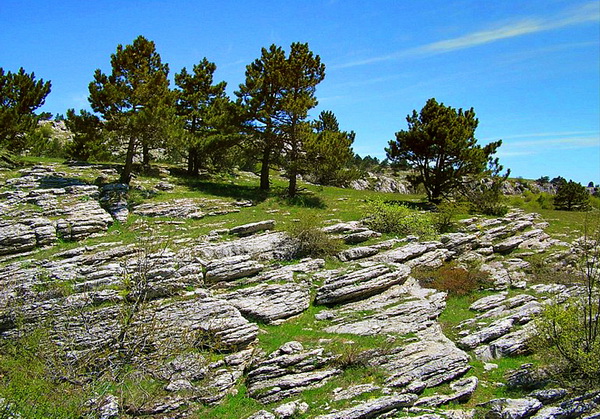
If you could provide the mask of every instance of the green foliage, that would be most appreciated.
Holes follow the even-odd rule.
[[[386,150],[388,158],[393,161],[406,161],[417,170],[418,174],[413,180],[414,184],[423,183],[430,202],[438,203],[444,197],[460,187],[464,177],[477,177],[490,174],[495,170],[500,171],[502,168],[492,156],[501,145],[501,140],[482,146],[478,145],[475,136],[478,120],[473,109],[465,111],[448,107],[432,98],[428,100],[421,112],[413,111],[412,115],[407,115],[408,130],[396,132],[396,139],[389,142],[389,146]]]
[[[332,111],[322,111],[317,119],[313,124],[315,132],[308,136],[305,144],[306,152],[305,160],[307,164],[303,172],[308,174],[313,177],[316,183],[323,185],[345,186],[350,181],[358,177],[356,171],[352,171],[346,167],[353,157],[353,152],[351,146],[354,140],[355,136],[354,132],[344,132],[340,131],[337,119]]]
[[[310,133],[310,127],[306,120],[309,110],[317,105],[315,94],[316,87],[325,77],[325,68],[318,55],[314,55],[306,43],[292,43],[287,58],[283,48],[271,44],[270,49],[262,48],[260,57],[246,67],[246,80],[235,93],[239,98],[239,102],[245,109],[247,122],[246,129],[250,135],[249,145],[261,156],[261,190],[270,189],[269,176],[269,168],[273,158],[285,150],[285,157],[282,161],[289,178],[289,195],[293,197],[296,193],[297,175],[301,173],[304,162],[305,144]]]
[[[54,136],[51,125],[47,123],[44,123],[39,125],[25,136],[25,144],[30,155],[48,157],[64,157],[64,141]]]
[[[403,235],[415,235],[422,239],[429,239],[434,237],[436,233],[430,216],[410,209],[405,205],[379,200],[368,202],[367,208],[364,214],[364,220],[368,227],[376,231],[383,233],[393,233]]]
[[[558,185],[556,194],[554,198],[554,205],[557,209],[572,210],[586,210],[589,206],[590,196],[585,187],[578,183],[571,180],[569,182],[561,181]]]
[[[452,231],[456,220],[459,214],[464,213],[465,209],[461,203],[450,201],[446,201],[437,205],[433,214],[432,217],[436,230],[440,233],[447,233]]]
[[[185,67],[175,77],[175,83],[180,88],[176,90],[177,98],[177,113],[182,120],[185,132],[181,137],[178,146],[187,151],[188,173],[192,175],[198,175],[200,168],[206,168],[210,159],[216,165],[225,160],[226,150],[239,142],[240,138],[238,131],[240,112],[237,106],[229,100],[225,93],[226,82],[213,83],[213,76],[217,66],[205,58],[194,66],[192,74],[188,73]]]
[[[469,270],[451,263],[444,265],[437,269],[415,269],[412,274],[419,282],[423,287],[435,289],[446,292],[452,296],[463,296],[471,294],[475,291],[489,287],[492,285],[488,274],[475,269]]]
[[[552,366],[555,377],[562,385],[571,387],[596,388],[600,383],[600,229],[589,235],[587,229],[584,238],[579,242],[580,256],[577,278],[582,291],[580,295],[571,298],[566,302],[546,305],[542,315],[536,321],[537,333],[532,343],[548,365]]]
[[[287,226],[286,230],[291,237],[297,241],[298,247],[294,258],[313,257],[323,257],[332,256],[338,253],[341,249],[342,242],[338,239],[333,238],[318,227],[320,221],[313,215],[306,213],[301,216],[297,221],[291,223]]]
[[[38,117],[34,114],[35,110],[44,104],[46,96],[50,93],[51,81],[46,82],[42,79],[36,81],[34,73],[29,74],[21,67],[17,73],[6,72],[0,66],[0,146],[15,152],[23,151],[26,147],[26,135],[37,127]]]
[[[470,208],[471,213],[495,216],[504,216],[508,211],[508,206],[504,204],[505,199],[501,189],[502,183],[506,178],[507,176],[494,176],[490,178],[486,178],[467,186],[463,189]]]
[[[68,157],[78,160],[86,161],[91,160],[109,160],[110,154],[107,144],[108,140],[104,131],[103,126],[98,117],[85,110],[80,110],[79,115],[76,114],[74,109],[67,110],[67,118],[64,123],[73,134],[73,141],[67,145],[65,151]]]
[[[155,49],[155,43],[139,35],[132,44],[126,46],[118,45],[116,53],[111,55],[112,72],[108,75],[97,69],[89,86],[90,95],[89,99],[93,110],[101,114],[106,122],[106,127],[124,140],[127,148],[125,166],[120,179],[121,183],[129,183],[133,164],[133,158],[137,148],[141,146],[143,154],[143,163],[148,165],[150,149],[159,145],[162,140],[167,137],[175,125],[174,95],[169,91],[168,65],[162,63],[160,56]]]

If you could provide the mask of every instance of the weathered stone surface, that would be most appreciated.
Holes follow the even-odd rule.
[[[336,401],[352,399],[360,395],[371,392],[376,391],[381,389],[380,387],[372,384],[363,384],[351,386],[345,389],[341,387],[334,389],[333,394],[333,401]]]
[[[370,335],[403,334],[414,333],[432,326],[445,306],[445,294],[434,290],[421,288],[416,280],[410,278],[401,286],[396,285],[381,293],[364,300],[346,304],[330,312],[330,317],[324,320],[332,320],[331,325],[324,329],[330,333],[345,333],[363,335]],[[374,313],[359,315],[357,313]]]
[[[410,406],[417,400],[417,396],[413,394],[397,394],[395,395],[385,396],[365,402],[353,407],[337,412],[316,417],[319,419],[363,419],[379,417],[380,415],[393,410]]]
[[[93,234],[106,231],[113,221],[113,218],[99,205],[98,201],[91,201],[78,203],[68,208],[63,218],[57,220],[56,225],[57,235],[63,239],[72,240],[80,240]]]
[[[545,404],[559,400],[565,397],[568,393],[566,389],[545,389],[541,390],[536,390],[531,393],[527,396],[532,397],[537,399],[544,404]]]
[[[459,340],[458,345],[465,349],[472,349],[482,344],[490,341],[507,334],[513,327],[514,320],[510,319],[501,319],[494,322],[488,326],[472,334],[466,336]]]
[[[450,386],[454,393],[447,395],[437,395],[420,398],[415,404],[415,406],[430,406],[435,407],[457,401],[462,402],[469,400],[476,389],[478,384],[478,378],[473,376],[451,383]]]
[[[191,254],[206,260],[218,259],[235,256],[246,255],[261,260],[283,260],[288,259],[293,255],[296,250],[297,246],[289,237],[286,233],[280,232],[275,232],[251,236],[235,240],[218,243],[204,244],[191,249]]]
[[[410,272],[409,268],[401,266],[394,270],[382,264],[379,264],[342,275],[333,277],[326,280],[325,284],[318,289],[315,299],[315,304],[334,304],[366,298],[370,296],[383,291],[394,285],[399,284],[407,278]]]
[[[34,248],[37,244],[35,232],[28,226],[18,223],[0,222],[0,255],[13,254],[25,252]]]
[[[258,232],[269,230],[273,230],[275,227],[275,220],[265,220],[267,221],[262,221],[243,225],[237,226],[230,229],[229,233],[235,235],[242,236],[246,236],[254,234]]]
[[[529,352],[530,348],[528,344],[529,339],[535,334],[535,330],[532,324],[528,324],[521,329],[511,332],[489,343],[489,345],[480,347],[475,350],[477,358],[484,361],[490,361],[490,360],[508,356],[515,356],[525,354]]]
[[[427,252],[434,250],[442,246],[440,242],[426,242],[424,243],[413,243],[381,253],[373,257],[372,260],[381,262],[394,263],[402,263],[422,255]]]
[[[308,389],[322,386],[332,377],[340,373],[339,369],[326,369],[328,362],[332,360],[332,356],[325,354],[323,349],[304,350],[303,346],[298,342],[288,342],[265,359],[252,366],[248,372],[247,377],[248,395],[264,403],[269,403],[279,401]]]
[[[454,343],[444,336],[438,324],[417,333],[418,341],[402,347],[398,347],[381,353],[374,352],[369,361],[370,365],[381,367],[389,376],[386,380],[387,385],[393,387],[406,387],[415,382],[419,381],[424,383],[426,387],[433,387],[457,378],[470,369],[469,362],[469,356],[463,351],[457,348]]]
[[[518,419],[530,417],[535,414],[538,410],[542,408],[542,403],[538,400],[533,398],[511,399],[503,398],[501,399],[495,399],[481,405],[487,409],[486,418],[493,419]]]
[[[275,415],[265,410],[261,410],[257,412],[248,417],[247,419],[276,419]]]
[[[524,240],[524,238],[520,236],[514,236],[502,241],[498,243],[493,246],[494,252],[499,253],[505,254],[509,253],[519,247],[519,246]]]
[[[239,255],[241,256],[236,256],[213,260],[206,265],[205,279],[210,282],[225,281],[230,281],[236,279],[254,275],[260,272],[263,268],[262,264],[253,260],[247,255]]]
[[[360,259],[375,255],[382,250],[391,248],[399,241],[396,239],[392,239],[369,246],[357,247],[350,248],[343,251],[338,254],[338,257],[342,262]]]
[[[307,403],[297,400],[295,401],[289,402],[281,405],[274,409],[274,412],[278,418],[285,419],[296,417],[305,413],[308,411],[309,407]]]
[[[308,308],[310,303],[310,288],[305,284],[291,282],[284,284],[261,284],[257,286],[248,288],[244,288],[234,292],[220,295],[218,297],[226,300],[239,309],[242,314],[248,318],[255,319],[268,323],[298,315]]]
[[[506,293],[498,293],[500,294],[495,294],[481,298],[476,301],[470,305],[469,309],[471,310],[483,312],[483,311],[487,311],[496,307],[500,306],[506,299]]]
[[[346,235],[343,237],[345,244],[354,244],[361,243],[368,240],[372,238],[376,238],[381,236],[381,234],[371,230],[364,230],[366,231],[357,232]]]

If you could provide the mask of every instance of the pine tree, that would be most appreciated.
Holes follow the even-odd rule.
[[[85,110],[80,110],[79,114],[75,113],[74,108],[67,110],[67,118],[65,121],[66,126],[73,134],[73,140],[66,148],[66,154],[70,157],[79,160],[87,161],[90,159],[97,159],[101,160],[110,157],[106,145],[105,133],[103,131],[103,125],[97,116]]]
[[[22,67],[17,73],[6,72],[0,67],[0,147],[6,147],[12,151],[22,151],[26,146],[26,134],[36,128],[38,118],[33,112],[44,104],[45,100],[51,89],[51,82],[42,79],[35,81],[35,73],[27,74]]]
[[[239,85],[239,90],[234,93],[239,97],[238,103],[245,108],[247,122],[247,128],[251,148],[255,149],[260,156],[261,163],[260,190],[270,190],[269,171],[272,160],[282,149],[281,138],[278,134],[277,119],[281,112],[281,100],[285,86],[283,82],[284,69],[286,60],[285,53],[282,48],[272,44],[268,49],[262,47],[260,57],[246,67],[245,83]]]
[[[483,147],[477,144],[475,133],[478,123],[473,108],[465,111],[445,106],[431,97],[419,113],[415,110],[407,116],[408,130],[403,130],[396,133],[396,139],[389,142],[389,148],[386,148],[387,156],[392,161],[406,161],[419,173],[414,182],[422,182],[430,202],[439,203],[443,197],[458,189],[466,181],[471,182],[473,177],[497,174],[502,168],[492,156],[501,145],[502,141],[491,142]]]
[[[354,132],[349,132],[340,131],[339,125],[336,116],[330,111],[322,111],[317,119],[313,124],[314,132],[308,139],[305,146],[306,150],[306,166],[310,174],[314,177],[316,182],[323,185],[331,185],[342,186],[347,178],[345,169],[349,162],[355,157],[351,147],[355,137]]]
[[[173,94],[169,91],[168,65],[162,63],[160,56],[156,51],[154,42],[148,40],[140,35],[132,44],[126,46],[118,45],[116,53],[111,55],[112,72],[107,76],[98,68],[94,75],[94,81],[89,84],[89,100],[94,111],[100,113],[105,120],[108,128],[124,139],[127,147],[124,167],[120,181],[124,183],[130,183],[134,155],[141,146],[143,155],[143,164],[149,164],[149,151],[167,136],[174,120]]]
[[[188,154],[188,174],[198,175],[201,164],[201,155],[209,154],[213,150],[220,148],[217,143],[224,138],[220,136],[225,132],[223,126],[227,118],[227,113],[232,112],[229,100],[225,94],[226,82],[213,83],[213,76],[217,66],[205,58],[201,62],[193,67],[193,74],[188,73],[185,67],[175,77],[175,82],[178,87],[177,94],[177,108],[178,114],[184,121],[184,125],[187,135],[184,136]]]
[[[578,183],[571,180],[569,182],[563,181],[558,184],[557,192],[554,198],[554,205],[557,209],[574,210],[583,210],[587,209],[590,200],[588,192],[585,187]]]

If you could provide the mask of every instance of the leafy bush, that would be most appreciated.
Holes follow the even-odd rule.
[[[419,282],[422,286],[435,289],[446,292],[450,295],[457,296],[462,296],[467,295],[477,290],[491,286],[489,275],[487,273],[476,270],[468,270],[462,267],[457,266],[454,264],[447,264],[437,269],[415,269],[412,274]]]
[[[436,235],[436,231],[434,227],[434,222],[429,215],[420,213],[400,204],[396,204],[383,201],[371,201],[369,204],[365,213],[364,221],[370,229],[383,233],[394,233],[404,235],[414,235],[418,236],[422,239],[432,238]]]
[[[536,321],[537,334],[533,338],[532,345],[546,362],[554,367],[555,377],[562,385],[584,388],[596,388],[600,383],[600,229],[593,234],[594,240],[586,234],[579,243],[579,255],[578,272],[575,278],[581,287],[581,294],[561,304],[547,304],[541,316]]]
[[[454,222],[458,214],[464,212],[464,208],[459,203],[446,201],[447,202],[443,202],[436,206],[435,212],[433,214],[433,220],[436,230],[441,233],[446,233],[452,231],[454,226]]]
[[[318,226],[320,222],[314,215],[308,214],[304,214],[296,221],[287,226],[286,230],[292,239],[297,242],[297,249],[292,258],[315,257],[323,257],[332,256],[338,253],[341,249],[342,244],[341,240],[332,237],[321,230]]]

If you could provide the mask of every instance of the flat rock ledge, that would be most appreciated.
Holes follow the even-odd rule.
[[[410,273],[410,268],[404,266],[400,266],[395,269],[382,264],[372,266],[326,279],[325,284],[318,289],[315,299],[315,304],[329,305],[356,300],[362,299],[381,292],[389,288],[394,285],[404,282]]]
[[[248,395],[263,403],[269,403],[276,402],[300,393],[304,390],[321,387],[331,378],[342,372],[336,368],[327,368],[328,364],[333,360],[332,356],[325,354],[322,348],[310,350],[305,350],[299,342],[291,341],[283,345],[277,350],[269,355],[265,360],[258,362],[249,369],[247,376]]]
[[[394,395],[384,396],[341,411],[325,415],[318,416],[317,419],[362,419],[375,418],[386,413],[412,406],[419,396],[412,394],[398,394]]]

